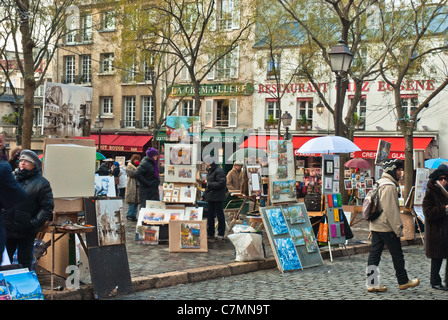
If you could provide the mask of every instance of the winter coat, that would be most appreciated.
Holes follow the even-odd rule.
[[[22,202],[26,199],[26,194],[15,178],[12,172],[11,166],[5,161],[0,160],[0,211],[3,209],[8,209],[16,206]]]
[[[4,215],[4,220],[8,238],[15,238],[34,237],[47,220],[52,219],[54,204],[52,190],[49,181],[42,176],[40,170],[36,168],[31,170],[15,170],[17,180],[27,194],[27,199],[13,209],[5,210]]]
[[[137,181],[135,177],[137,168],[138,167],[134,166],[130,161],[126,167],[127,179],[125,197],[125,201],[128,203],[139,203],[138,196],[138,190]]]
[[[111,174],[109,173],[111,173],[109,169],[105,163],[102,163],[98,169],[95,173],[99,175],[100,176],[107,176]]]
[[[439,186],[435,184],[430,180],[427,185],[427,190],[423,200],[423,204],[422,205],[425,218],[425,253],[428,258],[448,258],[448,211],[444,208],[448,203],[448,199],[442,192]]]
[[[240,191],[241,189],[242,180],[241,171],[239,171],[235,168],[232,168],[227,175],[227,183],[226,183],[228,190],[236,190]]]
[[[384,185],[380,187],[378,192],[379,196],[380,204],[380,208],[383,210],[380,216],[376,219],[370,222],[369,227],[370,231],[383,232],[394,232],[400,238],[403,234],[403,226],[400,215],[400,211],[398,199],[398,193],[397,188],[399,185],[397,181],[393,177],[387,173],[383,173],[381,179],[378,180],[378,183],[381,184],[386,182],[390,183],[391,181],[394,185],[388,184]]]
[[[159,186],[160,182],[159,178],[155,178],[155,167],[154,163],[152,159],[145,156],[142,161],[138,167],[136,171],[135,177],[139,185],[139,202],[144,206],[147,200],[153,200],[160,201]]]
[[[226,200],[227,187],[226,186],[226,175],[224,171],[221,167],[214,163],[213,163],[210,168],[207,174],[207,184],[205,192],[204,197],[207,202],[211,202],[215,201],[218,202],[222,202]]]

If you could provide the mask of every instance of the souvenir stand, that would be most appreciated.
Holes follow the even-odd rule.
[[[197,182],[197,145],[179,143],[177,144],[165,144],[165,179],[162,186],[161,201],[146,201],[146,207],[140,209],[136,229],[136,241],[141,244],[158,245],[160,241],[169,240],[169,252],[207,252],[207,244],[206,221],[202,220],[203,208],[197,205],[198,194],[199,190]]]
[[[295,179],[293,149],[292,142],[285,140],[270,140],[268,146],[269,176],[269,187],[268,196],[269,206],[259,208],[267,234],[279,268],[282,272],[286,271],[299,270],[304,268],[322,265],[323,262],[315,235],[310,222],[304,203],[298,203],[295,191]]]
[[[99,220],[100,215],[96,216],[96,208],[91,209],[87,200],[94,199],[96,191],[95,180],[95,168],[96,150],[93,140],[63,139],[46,138],[44,146],[43,176],[48,179],[52,187],[55,206],[53,220],[48,229],[50,238],[51,248],[51,298],[53,298],[53,278],[56,274],[66,278],[67,273],[66,268],[70,265],[84,265],[85,269],[77,268],[75,278],[88,269],[96,296],[101,297],[110,295],[112,291],[116,294],[131,292],[132,287],[123,236],[121,246],[109,246],[111,241],[116,238],[116,233],[123,232],[124,228],[120,227],[120,210],[123,200],[119,200],[118,208],[106,214],[119,220]],[[84,250],[75,250],[76,262],[72,257],[71,250],[66,235],[76,235],[80,246]],[[48,263],[46,255],[39,263],[44,267]],[[118,249],[122,262],[115,258]],[[120,268],[114,272],[108,272],[116,267]],[[88,260],[85,264],[80,261],[84,258]],[[86,243],[81,235],[85,233]],[[108,273],[107,280],[103,277]],[[91,241],[96,238],[94,245]],[[106,228],[103,222],[108,223]],[[105,242],[97,240],[102,238]]]

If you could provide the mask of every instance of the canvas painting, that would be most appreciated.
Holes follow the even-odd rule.
[[[290,223],[293,224],[304,223],[305,221],[304,212],[303,214],[302,208],[299,204],[298,206],[291,206],[287,208],[289,215]]]
[[[315,252],[317,252],[318,248],[318,244],[315,237],[313,229],[310,227],[304,227],[306,228],[302,228],[302,230],[304,237],[306,248],[308,253]]]
[[[7,288],[7,294],[5,291],[4,300],[44,300],[44,296],[37,276],[35,271],[27,271],[27,269],[19,269],[18,271],[14,270],[6,271],[1,274],[4,278],[0,283],[5,283]],[[5,287],[0,285],[0,289]]]
[[[166,164],[165,177],[165,182],[180,182],[192,183],[196,182],[196,175],[197,169],[196,167],[197,149],[195,144],[190,145],[188,144],[165,144],[165,160]]]
[[[88,131],[86,129],[92,121],[91,117],[92,103],[92,87],[45,82],[45,96],[43,108],[43,117],[42,134],[45,136],[55,135],[53,136],[68,137],[83,136]]]
[[[181,226],[181,248],[186,249],[198,249],[201,247],[200,234],[200,225],[195,223],[182,223]]]
[[[293,242],[291,238],[281,238],[279,239],[274,239],[278,253],[278,257],[282,270],[293,270],[302,269],[301,264],[296,250]]]
[[[294,227],[290,229],[291,238],[295,246],[305,245],[305,240],[303,235],[303,231],[298,227]]]
[[[167,208],[166,210],[169,216],[169,220],[184,220],[184,216],[185,210],[183,209],[171,209]]]
[[[96,200],[95,205],[97,220],[97,226],[99,245],[106,245],[125,244],[125,229],[121,222],[121,218],[120,209],[122,206],[122,200],[120,199],[118,200]]]
[[[167,218],[166,214],[166,210],[164,209],[143,208],[141,209],[140,210],[137,225],[150,225],[154,223],[155,222],[160,222],[169,221],[169,215]]]
[[[197,190],[196,187],[182,187],[180,188],[179,197],[179,202],[184,203],[195,203],[196,201],[196,194]]]
[[[115,186],[114,177],[112,176],[95,176],[95,193],[97,196],[110,197],[116,197],[116,190]]]
[[[288,229],[284,218],[282,213],[281,208],[271,208],[273,209],[268,209],[267,208],[266,213],[274,235],[278,235],[288,233]]]
[[[159,241],[159,226],[141,226],[137,225],[136,228],[136,234],[135,241],[140,244],[158,245]]]
[[[203,207],[186,207],[185,210],[185,214],[184,216],[185,220],[202,220],[203,214]]]

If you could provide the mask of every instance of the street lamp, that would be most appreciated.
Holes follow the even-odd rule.
[[[284,140],[290,140],[290,137],[288,131],[292,121],[292,117],[290,113],[289,115],[289,112],[285,111],[283,115],[281,116],[281,120],[283,125],[286,129],[286,134],[285,132]]]
[[[329,53],[330,63],[332,71],[336,73],[336,86],[337,91],[335,117],[335,135],[340,137],[341,133],[340,131],[341,117],[341,72],[347,72],[349,69],[353,58],[353,54],[350,51],[347,45],[341,40],[338,44],[332,47]]]
[[[323,106],[322,102],[319,102],[316,106],[316,110],[320,117],[320,114],[321,116],[324,110],[324,104]]]
[[[100,118],[102,117],[99,114],[98,118],[99,119],[95,121],[95,125],[98,130],[99,137],[98,150],[100,153],[101,151],[101,132],[104,126],[104,120]]]

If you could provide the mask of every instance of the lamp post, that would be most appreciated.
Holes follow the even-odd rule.
[[[101,132],[104,126],[104,120],[100,118],[102,117],[99,114],[98,118],[99,119],[95,121],[95,125],[98,130],[98,136],[99,140],[98,147],[98,151],[101,152]]]
[[[289,131],[288,133],[290,124],[291,126],[292,118],[292,117],[286,110],[282,116],[281,115],[281,120],[283,125],[286,129],[286,132],[284,136],[284,140],[290,140]]]
[[[353,58],[353,54],[350,51],[348,47],[343,41],[339,41],[339,43],[331,48],[329,55],[331,68],[334,73],[335,71],[336,79],[336,85],[337,89],[336,93],[337,95],[336,99],[335,116],[335,135],[340,137],[341,133],[340,131],[341,125],[341,78],[341,72],[347,72],[349,69]]]

